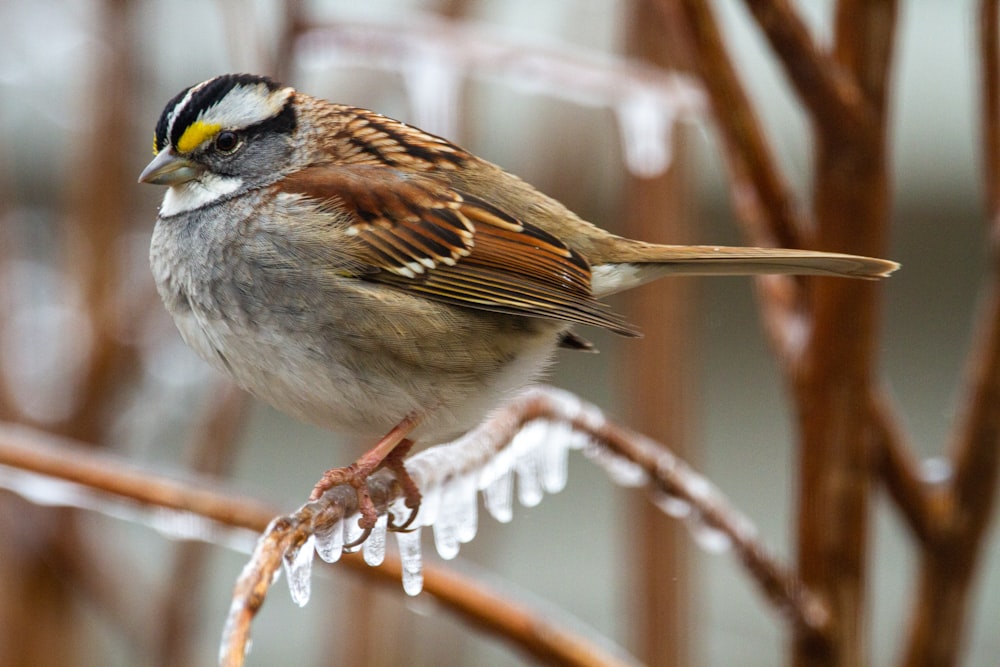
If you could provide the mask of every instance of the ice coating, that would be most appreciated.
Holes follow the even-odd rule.
[[[411,531],[396,532],[395,534],[402,570],[402,585],[404,590],[408,595],[415,596],[421,592],[423,585],[422,560],[420,540],[422,535],[419,527]]]
[[[362,536],[364,531],[359,525],[360,514],[356,514],[343,520],[343,532],[342,545],[354,545],[350,547],[343,546],[342,553],[353,553],[358,551],[362,545],[357,543]]]
[[[388,514],[382,514],[378,518],[369,536],[362,545],[364,561],[370,566],[376,566],[381,565],[384,560],[386,548],[386,539],[388,520]]]
[[[482,488],[485,507],[492,517],[500,523],[507,523],[511,521],[513,516],[513,484],[514,480],[512,471],[507,472],[495,478]]]
[[[342,554],[344,539],[344,520],[340,519],[331,525],[327,526],[317,526],[314,533],[316,549],[321,559],[328,563],[333,563],[339,560]]]
[[[617,119],[627,168],[634,175],[647,178],[657,175],[669,167],[672,128],[679,119],[698,118],[707,113],[707,98],[701,85],[692,77],[651,67],[637,61],[551,43],[543,47],[515,42],[494,31],[417,16],[403,25],[347,22],[303,32],[297,43],[301,66],[307,71],[320,71],[332,66],[373,68],[401,74],[410,99],[414,123],[424,129],[454,140],[459,122],[461,87],[468,75],[499,82],[522,92],[559,98],[581,106],[613,109]]]
[[[289,589],[293,602],[302,608],[308,603],[311,593],[311,575],[313,559],[315,551],[315,538],[311,536],[297,548],[290,550],[284,555],[283,564]]]
[[[645,90],[640,90],[628,96],[615,108],[626,166],[632,175],[643,178],[652,178],[664,172],[670,164],[672,156],[671,151],[672,131],[675,121],[675,111],[670,98]]]
[[[400,69],[412,109],[414,124],[426,131],[445,137],[456,137],[458,133],[457,116],[460,105],[460,94],[463,70],[445,50],[432,43],[425,43],[422,48],[416,49],[412,57],[400,65]]]

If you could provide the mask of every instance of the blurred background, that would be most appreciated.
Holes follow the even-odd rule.
[[[290,52],[283,43],[285,6],[271,1],[4,0],[0,8],[0,416],[99,445],[148,469],[175,474],[191,466],[197,425],[223,400],[241,415],[242,402],[183,344],[157,299],[147,267],[148,242],[162,190],[135,183],[150,155],[151,131],[166,101],[187,86],[224,71],[279,71],[298,89],[425,126],[520,175],[598,225],[621,231],[630,179],[660,176],[657,153],[668,139],[654,130],[629,150],[623,110],[570,75],[561,87],[531,81],[528,74],[457,59],[451,28],[440,17],[468,21],[476,44],[498,44],[603,71],[616,71],[630,52],[634,3],[618,0],[525,0],[304,2],[303,16],[340,30]],[[901,3],[892,110],[894,221],[891,256],[904,268],[884,285],[882,368],[930,475],[948,442],[985,260],[972,1],[913,0]],[[166,609],[197,620],[185,635],[190,664],[212,664],[234,580],[246,556],[220,547],[203,551],[198,572],[178,593],[178,545],[145,526],[98,515],[39,508],[5,492],[0,495],[0,526],[12,539],[0,552],[2,622],[35,613],[26,602],[59,599],[74,635],[59,640],[85,651],[62,664],[160,664],[151,647]],[[691,281],[684,293],[691,321],[659,324],[691,331],[685,455],[756,523],[765,542],[790,562],[795,460],[785,392],[759,323],[750,281],[728,278]],[[567,490],[501,525],[484,516],[477,540],[464,547],[455,565],[577,618],[611,640],[633,649],[635,578],[627,565],[635,540],[634,493],[616,488],[599,468],[575,456]],[[255,624],[251,664],[333,664],[345,631],[390,616],[417,640],[378,636],[366,655],[371,664],[521,664],[522,656],[438,613],[432,602],[388,593],[364,594],[348,572],[322,567],[308,608],[295,608],[279,584]],[[692,665],[772,665],[781,662],[786,640],[781,620],[763,603],[732,557],[699,551],[686,541],[687,564],[676,573],[686,599],[684,620]],[[229,487],[289,510],[303,502],[321,470],[353,460],[358,449],[259,404],[249,404],[247,421],[216,467]],[[661,107],[657,117],[674,130],[672,173],[689,242],[739,244],[713,126],[694,95],[677,99],[678,126]],[[811,180],[807,122],[758,32],[736,0],[714,2],[735,64],[749,89],[789,178],[807,207]],[[872,530],[871,639],[876,665],[893,662],[913,595],[915,564],[905,530],[882,498]],[[639,397],[623,392],[620,371],[628,342],[588,330],[601,355],[562,354],[551,383],[577,392],[623,420]],[[974,598],[966,664],[994,664],[1000,652],[1000,542],[994,529]],[[829,34],[830,2],[796,2],[818,36]],[[65,572],[71,593],[40,583],[45,573]],[[8,664],[17,647],[0,643],[0,664]],[[426,46],[427,58],[413,58],[412,43]]]

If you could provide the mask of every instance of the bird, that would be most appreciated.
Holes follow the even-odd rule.
[[[335,485],[347,483],[356,489],[364,539],[377,517],[367,489],[367,476],[383,466],[395,472],[413,519],[421,499],[402,462],[414,443],[442,443],[471,429],[493,409],[544,374],[558,348],[593,349],[572,327],[587,324],[631,338],[641,333],[600,299],[667,275],[796,274],[874,279],[890,275],[899,265],[887,260],[813,250],[655,244],[618,236],[584,220],[525,181],[448,140],[372,111],[313,97],[260,74],[222,74],[184,89],[167,103],[154,129],[153,158],[138,177],[141,183],[167,186],[151,237],[150,264],[159,295],[186,343],[210,364],[253,395],[300,420],[376,442],[352,465],[328,469],[311,492],[313,500]]]

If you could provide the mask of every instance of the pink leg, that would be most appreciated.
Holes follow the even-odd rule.
[[[403,458],[414,443],[405,437],[418,425],[418,418],[408,416],[399,423],[370,450],[349,466],[327,470],[316,484],[310,496],[310,500],[316,500],[333,487],[342,484],[349,484],[355,488],[358,499],[358,506],[361,517],[358,525],[366,531],[358,543],[366,539],[377,518],[377,514],[367,488],[367,479],[369,475],[384,464],[395,472],[405,495],[407,508],[419,507],[420,495],[402,464]]]

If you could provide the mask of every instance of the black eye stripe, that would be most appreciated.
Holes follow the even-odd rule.
[[[272,117],[248,127],[240,133],[245,137],[249,139],[259,135],[267,133],[276,134],[289,134],[296,129],[297,121],[295,112],[290,102],[291,98],[280,113]]]

